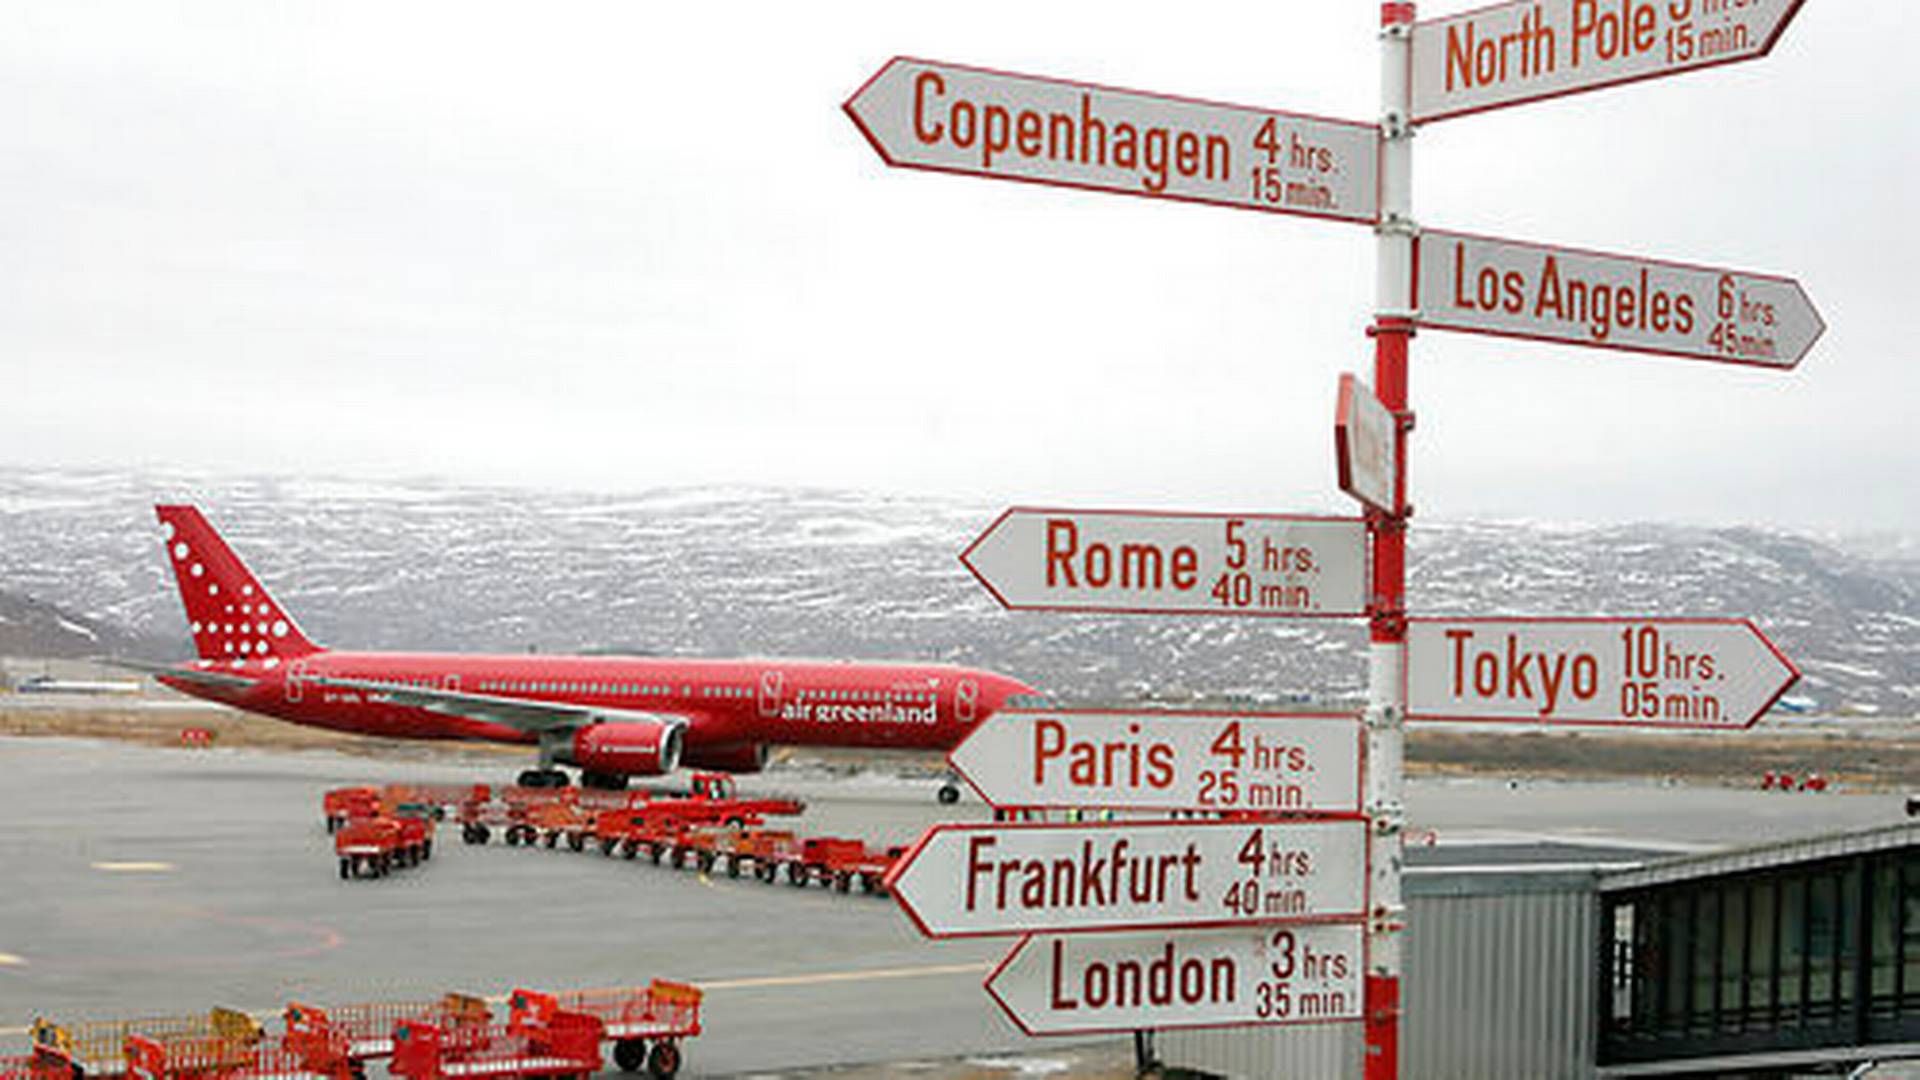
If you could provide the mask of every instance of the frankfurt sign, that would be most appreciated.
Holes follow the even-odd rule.
[[[1192,927],[1274,922],[1338,921],[1365,914],[1366,822],[1357,818],[1277,822],[1159,821],[1077,824],[935,825],[888,873],[886,888],[926,936],[938,938],[1058,931]]]

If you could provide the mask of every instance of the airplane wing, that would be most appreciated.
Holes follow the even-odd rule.
[[[686,724],[689,718],[678,714],[631,711],[558,702],[538,701],[380,681],[326,676],[310,676],[305,680],[309,685],[354,690],[398,704],[447,715],[503,725],[531,733],[580,727],[600,719],[639,721],[648,720],[666,724]]]
[[[243,690],[252,688],[255,684],[254,679],[238,675],[124,658],[100,657],[96,661],[108,665],[220,689]]]

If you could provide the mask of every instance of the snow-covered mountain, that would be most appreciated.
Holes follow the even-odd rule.
[[[960,566],[956,555],[1001,507],[830,490],[695,488],[600,496],[444,485],[275,478],[188,483],[178,476],[0,469],[0,588],[186,647],[183,621],[161,552],[150,504],[171,499],[196,501],[316,640],[351,647],[524,651],[612,650],[664,654],[829,656],[943,659],[996,668],[1072,698],[1189,697],[1339,700],[1363,690],[1362,628],[1308,621],[1122,617],[1003,612]],[[1410,602],[1416,614],[1671,614],[1752,616],[1807,673],[1796,694],[1825,711],[1852,709],[1899,715],[1920,714],[1920,561],[1909,537],[1816,537],[1766,529],[1646,525],[1603,527],[1419,521],[1411,534]]]

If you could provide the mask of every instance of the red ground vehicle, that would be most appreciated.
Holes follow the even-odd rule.
[[[400,1020],[422,1020],[448,1030],[485,1025],[491,1021],[490,1009],[484,999],[450,992],[437,1001],[383,1002],[344,1005],[326,1009],[291,1002],[283,1014],[286,1028],[281,1045],[311,1060],[325,1060],[336,1053],[345,1057],[350,1072],[360,1075],[367,1061],[391,1056],[394,1050],[393,1033]]]
[[[549,848],[555,848],[563,838],[573,851],[583,850],[595,816],[592,812],[580,809],[572,800],[558,800],[529,807],[525,816],[526,827],[534,831],[529,835],[524,827],[521,831],[522,842],[531,845],[535,836]],[[511,831],[507,842],[513,843]]]
[[[636,1071],[644,1065],[652,1076],[664,1080],[675,1075],[683,1062],[679,1041],[699,1035],[702,991],[688,984],[658,979],[643,987],[575,991],[550,994],[517,989],[509,999],[513,1017],[537,1026],[545,1018],[571,1012],[595,1017],[601,1024],[605,1037],[614,1043],[614,1062],[624,1071]]]
[[[247,1014],[216,1007],[205,1014],[181,1016],[83,1022],[70,1025],[57,1024],[44,1019],[36,1019],[30,1031],[37,1057],[57,1068],[66,1068],[77,1077],[98,1077],[124,1074],[128,1070],[127,1041],[136,1034],[163,1043],[194,1040],[216,1040],[251,1047],[262,1041],[265,1032]]]
[[[885,896],[883,878],[904,853],[905,845],[894,845],[884,849],[867,849],[860,841],[851,841],[844,844],[830,845],[824,853],[824,862],[818,873],[822,882],[841,893],[848,893],[854,880],[860,882],[863,891],[869,894]]]
[[[604,1063],[600,1051],[605,1029],[598,1017],[562,1009],[537,1021],[450,1028],[419,1020],[400,1020],[396,1026],[390,1073],[411,1080],[441,1080],[453,1077],[583,1077],[601,1070]]]
[[[323,813],[328,834],[335,833],[351,819],[378,816],[382,810],[380,790],[369,786],[358,786],[330,790],[323,795]]]
[[[744,872],[759,874],[762,863],[770,862],[775,852],[797,847],[798,841],[792,832],[784,830],[746,829],[726,831],[718,837],[715,847],[716,865],[723,866],[728,876],[737,878]]]
[[[399,866],[403,844],[403,831],[399,821],[387,818],[371,818],[351,821],[335,833],[335,845],[342,879],[383,877]]]
[[[78,1080],[72,1063],[37,1047],[33,1052],[21,1055],[0,1056],[0,1080]]]
[[[352,1080],[353,1073],[339,1044],[323,1049],[315,1045],[302,1053],[272,1042],[247,1045],[216,1038],[195,1038],[164,1041],[136,1034],[127,1040],[128,1076],[134,1080],[322,1080]]]
[[[573,789],[509,787],[496,794],[477,784],[458,805],[457,816],[462,828],[462,839],[469,844],[487,844],[495,828],[503,831],[503,838],[510,846],[531,845],[539,839],[540,829],[530,823],[534,817],[547,812],[550,807],[575,805],[576,794]]]

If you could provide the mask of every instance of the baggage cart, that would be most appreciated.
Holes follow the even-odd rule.
[[[283,1014],[285,1029],[281,1044],[294,1051],[323,1059],[337,1046],[355,1073],[363,1071],[365,1062],[392,1056],[394,1029],[401,1020],[422,1020],[446,1029],[486,1026],[491,1020],[490,1008],[482,998],[450,992],[437,1000],[358,1003],[324,1008],[291,1002]]]
[[[399,865],[404,844],[402,827],[398,821],[388,818],[373,818],[352,820],[335,833],[335,847],[342,879],[384,877]]]
[[[353,1080],[345,1056],[337,1051],[321,1055],[302,1055],[273,1042],[244,1044],[213,1037],[164,1040],[135,1034],[126,1041],[129,1080]]]
[[[0,1080],[77,1080],[77,1074],[71,1062],[63,1058],[36,1047],[32,1052],[18,1055],[0,1055]]]
[[[333,834],[354,818],[377,816],[381,809],[381,799],[379,790],[369,786],[357,786],[330,790],[323,794],[323,815],[328,833]]]
[[[539,1017],[571,1012],[593,1016],[601,1022],[605,1038],[613,1043],[613,1060],[625,1072],[636,1072],[644,1066],[653,1077],[665,1080],[675,1075],[684,1061],[680,1041],[701,1034],[700,1008],[703,995],[697,986],[656,978],[645,986],[571,991],[549,994],[517,989],[509,999],[512,1013],[536,1024]]]
[[[30,1030],[35,1052],[72,1069],[77,1077],[118,1076],[127,1072],[126,1041],[133,1035],[142,1035],[160,1042],[208,1038],[249,1045],[257,1044],[265,1034],[260,1025],[244,1012],[216,1007],[205,1014],[196,1015],[82,1022],[67,1026],[37,1017]]]
[[[447,1028],[421,1020],[399,1020],[394,1032],[394,1053],[388,1069],[391,1074],[411,1080],[466,1080],[472,1078],[529,1077],[582,1077],[600,1071],[604,1063],[599,1049],[605,1033],[601,1021],[591,1015],[561,1010],[536,1025],[518,1024]]]
[[[867,849],[860,841],[850,841],[844,844],[830,845],[823,853],[822,882],[843,894],[850,892],[853,882],[858,881],[866,894],[879,896],[886,895],[883,880],[886,874],[905,852],[905,845],[894,845],[883,849]]]

